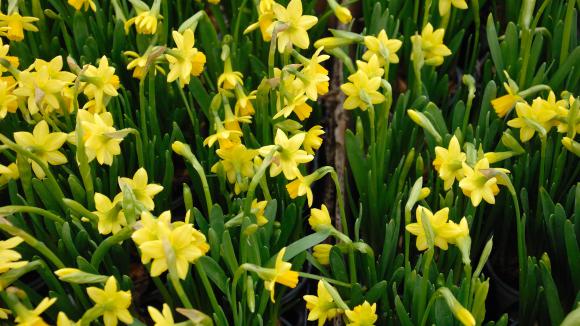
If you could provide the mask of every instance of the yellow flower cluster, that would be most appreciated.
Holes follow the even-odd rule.
[[[406,226],[406,230],[417,237],[416,242],[417,249],[421,251],[428,249],[429,245],[427,240],[427,236],[423,220],[427,219],[433,234],[433,245],[447,251],[449,243],[463,246],[462,242],[469,242],[470,245],[468,222],[464,216],[458,224],[452,221],[448,221],[449,208],[446,207],[434,213],[422,206],[418,206],[416,210],[416,223],[411,223]]]

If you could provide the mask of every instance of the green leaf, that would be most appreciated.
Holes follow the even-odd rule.
[[[287,246],[284,256],[284,260],[287,261],[293,258],[297,255],[318,244],[322,242],[327,239],[330,234],[328,231],[320,231],[302,238]]]
[[[227,283],[228,279],[224,271],[215,260],[210,257],[206,256],[202,256],[196,263],[201,265],[201,266],[206,272],[210,279],[224,294],[228,294],[228,288]]]

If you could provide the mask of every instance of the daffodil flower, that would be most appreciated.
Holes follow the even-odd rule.
[[[95,307],[99,307],[102,312],[104,325],[117,325],[118,321],[119,320],[126,324],[130,324],[134,321],[128,309],[131,304],[131,291],[119,291],[117,287],[117,281],[112,275],[106,282],[104,289],[102,289],[95,287],[89,287],[86,291],[91,300],[95,303]]]
[[[275,2],[273,4],[273,12],[278,22],[270,26],[268,32],[271,34],[273,30],[276,26],[280,26],[277,35],[278,49],[280,53],[287,52],[294,45],[302,49],[308,48],[310,42],[307,30],[314,26],[318,21],[317,17],[309,15],[303,15],[302,0],[291,0],[286,8]]]
[[[306,302],[306,307],[309,311],[307,319],[310,321],[314,321],[318,320],[318,325],[323,326],[326,322],[326,321],[334,318],[339,315],[343,313],[343,310],[339,308],[330,294],[326,289],[323,282],[319,280],[317,287],[317,295],[306,295],[302,297]]]
[[[365,300],[362,304],[355,307],[351,310],[344,311],[349,321],[346,326],[374,326],[378,318],[376,311],[376,303],[371,304]]]

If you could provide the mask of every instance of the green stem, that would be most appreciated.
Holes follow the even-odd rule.
[[[317,275],[309,273],[303,272],[298,272],[299,276],[303,278],[313,279],[314,280],[324,280],[332,284],[347,288],[351,288],[352,284],[347,283],[332,279]]]
[[[258,185],[260,181],[264,176],[266,170],[270,165],[272,163],[272,159],[275,152],[278,151],[279,147],[277,144],[266,156],[263,161],[258,170],[253,177],[248,188],[245,201],[244,203],[244,207],[243,211],[246,216],[250,216],[251,212],[251,205],[254,198],[255,190]]]
[[[525,286],[524,278],[526,274],[526,259],[525,234],[525,226],[521,218],[519,203],[517,195],[513,186],[508,186],[514,204],[516,216],[517,242],[518,253],[519,275],[519,290],[520,292],[524,290],[524,284]]]
[[[40,208],[29,206],[25,206],[11,205],[9,206],[0,207],[0,214],[5,215],[11,215],[15,213],[29,213],[41,215],[57,223],[62,224],[66,222],[59,216],[49,211]]]
[[[339,226],[341,227],[340,231],[348,237],[349,235],[348,226],[343,196],[338,176],[334,169],[330,171],[331,177],[335,185],[337,197],[340,213],[340,222]]]
[[[199,175],[204,193],[207,209],[208,217],[212,209],[213,204],[211,194],[207,180],[204,170],[202,166],[193,153],[188,145],[184,144],[184,150],[180,154],[189,162]]]
[[[426,26],[429,20],[430,8],[431,8],[432,0],[426,0],[425,3],[423,20],[422,24],[422,28]]]
[[[421,320],[420,326],[425,326],[427,322],[429,315],[430,310],[432,306],[435,302],[441,295],[438,291],[432,295],[424,312],[423,318]]]
[[[541,141],[541,149],[540,166],[539,181],[539,185],[538,189],[540,189],[544,187],[544,182],[545,182],[544,178],[545,172],[545,159],[546,153],[547,141],[545,137],[540,137]]]
[[[193,307],[183,288],[179,279],[178,276],[173,273],[169,272],[169,277],[170,281],[174,288],[180,300],[184,306],[184,307],[188,309],[192,309]]]
[[[572,20],[575,12],[574,7],[575,5],[575,1],[569,0],[567,4],[563,35],[561,48],[560,55],[560,66],[564,63],[569,54],[569,51],[572,26]]]
[[[97,271],[100,264],[105,255],[109,250],[112,246],[130,238],[134,230],[130,227],[126,227],[115,234],[109,237],[102,241],[94,252],[91,258],[91,264]]]
[[[201,279],[203,285],[209,297],[210,302],[214,311],[217,315],[220,310],[221,312],[221,308],[214,293],[206,273],[204,269],[198,264],[195,265],[195,266]]]

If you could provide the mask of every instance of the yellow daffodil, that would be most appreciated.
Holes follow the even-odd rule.
[[[80,120],[83,131],[83,140],[87,156],[89,162],[96,158],[99,164],[103,164],[112,165],[114,156],[121,154],[120,144],[126,134],[116,132],[118,131],[113,127],[113,118],[111,113],[107,112],[93,114],[85,110],[79,110],[76,117]]]
[[[68,4],[75,8],[75,10],[80,11],[82,7],[84,11],[86,11],[90,8],[92,11],[96,12],[96,5],[94,1],[92,0],[68,0]]]
[[[141,252],[141,259],[144,264],[151,262],[151,277],[159,276],[170,268],[169,264],[168,251],[173,255],[177,276],[181,279],[185,279],[188,273],[190,264],[194,263],[209,250],[209,246],[204,235],[194,228],[192,224],[188,224],[181,222],[167,223],[172,219],[169,210],[161,214],[165,217],[159,219],[159,223],[152,223],[150,215],[146,214],[142,216],[142,220],[150,220],[140,225],[143,227],[133,234],[132,238],[138,245]],[[153,234],[152,238],[146,239]]]
[[[569,151],[576,155],[576,156],[580,157],[580,143],[579,143],[568,137],[563,137],[561,141],[562,145]]]
[[[334,0],[328,0],[328,3],[330,7],[333,11],[338,20],[343,24],[348,24],[352,19],[353,18],[351,13],[349,9],[348,8],[341,5],[336,1]]]
[[[195,41],[194,35],[192,29],[188,29],[181,33],[174,31],[172,33],[173,38],[177,47],[166,51],[167,52],[165,56],[169,64],[170,71],[167,77],[167,82],[172,82],[178,79],[181,87],[184,87],[184,85],[189,84],[191,76],[198,76],[202,73],[206,60],[205,55],[194,47]]]
[[[86,289],[88,295],[95,304],[95,306],[101,308],[104,324],[108,326],[116,326],[119,320],[126,324],[130,324],[134,321],[128,309],[131,304],[131,291],[118,291],[116,279],[112,276],[107,279],[104,289],[102,289],[95,287],[90,287]]]
[[[0,186],[6,184],[11,180],[15,180],[19,179],[19,171],[17,165],[14,163],[12,163],[7,166],[0,164]]]
[[[368,50],[364,53],[362,58],[366,61],[369,61],[374,54],[378,57],[380,65],[383,66],[389,63],[395,64],[399,62],[399,59],[396,53],[402,46],[402,41],[395,39],[389,39],[387,35],[385,30],[383,28],[376,37],[374,36],[364,36],[364,43]]]
[[[441,16],[445,16],[449,14],[451,7],[452,6],[459,9],[463,10],[468,9],[468,6],[466,0],[439,0],[439,12]]]
[[[376,311],[376,303],[371,304],[365,300],[363,304],[357,306],[352,310],[348,310],[344,312],[349,320],[349,323],[347,323],[347,326],[374,326],[378,318]]]
[[[94,99],[94,112],[97,113],[103,112],[110,98],[118,95],[117,89],[119,88],[120,84],[119,77],[115,73],[115,68],[110,66],[107,57],[103,56],[99,61],[98,68],[92,65],[88,65],[83,74],[83,80],[88,82],[87,83],[83,91],[86,96],[90,99]]]
[[[311,185],[315,180],[315,175],[313,174],[304,177],[299,173],[295,179],[286,185],[286,188],[291,199],[294,199],[298,197],[306,195],[307,197],[308,207],[312,206],[313,200],[313,194],[311,189]]]
[[[15,132],[14,135],[15,142],[35,155],[46,164],[55,165],[61,165],[67,163],[67,157],[59,151],[59,150],[67,139],[67,134],[60,132],[56,132],[50,133],[48,125],[46,121],[42,119],[34,128],[33,132]],[[44,171],[36,162],[29,160],[31,162],[32,168],[36,176],[40,179],[45,177]]]
[[[329,259],[330,252],[333,246],[329,244],[318,244],[313,247],[313,256],[320,264],[324,265],[328,265],[330,264]]]
[[[273,11],[275,16],[278,21],[276,24],[272,24],[269,28],[270,34],[277,25],[279,29],[277,35],[278,49],[280,53],[288,52],[294,45],[302,49],[308,48],[310,42],[307,30],[314,26],[318,21],[317,17],[309,15],[303,15],[302,0],[291,0],[286,8],[275,2],[273,4]]]
[[[238,143],[240,142],[239,139],[243,134],[240,130],[230,129],[225,128],[221,120],[216,116],[214,124],[216,130],[215,133],[209,136],[204,140],[203,144],[209,146],[207,147],[212,147],[216,141],[222,142],[223,141],[230,141]]]
[[[15,322],[17,326],[46,326],[50,325],[46,323],[40,315],[56,302],[57,298],[45,298],[31,311],[20,303],[16,304],[18,305],[15,310],[16,314]]]
[[[63,100],[63,92],[66,86],[70,85],[75,79],[76,75],[62,70],[63,64],[63,60],[61,56],[57,56],[49,62],[38,59],[33,63],[28,70],[21,72],[18,76],[18,88],[13,91],[13,94],[26,99],[27,109],[31,115],[41,112],[46,114],[59,109],[63,111],[68,108],[61,108],[60,100]]]
[[[0,37],[0,58],[7,60],[10,63],[12,67],[17,68],[18,68],[19,64],[19,58],[15,56],[9,56],[8,53],[10,48],[10,44],[4,44],[4,42]],[[6,66],[0,65],[0,74],[6,72],[7,70]],[[1,77],[4,78],[6,77]]]
[[[155,34],[157,30],[158,20],[158,16],[155,12],[149,11],[143,11],[136,16],[130,19],[125,22],[125,28],[126,34],[129,30],[130,26],[134,24],[136,29],[137,33],[146,35],[150,35]]]
[[[445,30],[442,28],[434,30],[432,25],[429,22],[423,29],[420,35],[411,36],[412,42],[420,42],[424,57],[424,63],[428,65],[437,66],[441,65],[444,61],[444,57],[452,54],[451,51],[443,42]],[[410,58],[414,61],[414,55]]]
[[[546,99],[539,98],[538,101],[540,101],[542,105],[543,110],[546,110],[554,112],[554,117],[550,121],[550,125],[558,127],[558,131],[560,132],[560,125],[562,125],[562,120],[565,121],[569,110],[567,108],[569,102],[563,99],[557,101],[555,93],[552,91],[550,91]],[[562,128],[567,129],[568,128]]]
[[[256,99],[256,91],[253,91],[248,94],[244,93],[243,88],[239,85],[235,89],[237,100],[235,105],[235,109],[236,115],[251,116],[255,114],[255,109],[251,101]]]
[[[370,105],[378,104],[383,102],[385,98],[378,90],[381,84],[381,77],[375,77],[369,78],[363,71],[359,70],[348,77],[349,83],[346,83],[340,86],[341,90],[347,95],[343,108],[349,110],[359,108],[364,111],[366,111]]]
[[[302,297],[306,302],[306,308],[310,311],[307,318],[310,321],[314,321],[318,320],[318,326],[323,326],[327,320],[333,319],[339,314],[343,313],[343,310],[339,308],[330,294],[326,289],[323,282],[319,280],[317,287],[317,296],[311,295],[306,295]]]
[[[329,92],[329,83],[328,70],[319,64],[329,59],[329,55],[319,55],[324,48],[318,48],[313,55],[311,59],[304,64],[304,68],[300,72],[299,77],[303,84],[303,91],[310,100],[316,101],[319,95],[323,95]]]
[[[480,171],[482,169],[489,169],[489,162],[485,157],[477,162],[475,166],[472,168],[467,164],[463,162],[463,168],[465,176],[459,183],[459,186],[466,196],[470,197],[472,204],[476,207],[481,203],[482,199],[491,204],[495,204],[495,197],[493,197],[499,193],[499,188],[497,184],[497,179],[494,177],[489,178]]]
[[[300,172],[298,168],[298,164],[309,162],[313,160],[313,156],[306,153],[306,151],[300,149],[305,138],[306,134],[304,133],[299,133],[289,138],[287,136],[281,129],[277,129],[275,140],[275,144],[280,148],[274,153],[270,170],[271,177],[276,176],[282,172],[287,180],[292,180],[296,178]],[[263,156],[265,156],[273,149],[274,145],[270,145],[260,148],[259,153]]]
[[[22,257],[18,252],[13,249],[23,242],[23,239],[19,237],[13,237],[6,240],[0,242],[0,275],[10,270],[22,267],[29,263],[26,261],[19,261]]]
[[[273,269],[265,269],[265,272],[258,274],[264,281],[265,288],[270,292],[270,297],[272,302],[275,302],[275,284],[278,283],[290,288],[295,288],[298,282],[298,272],[291,270],[292,264],[288,262],[282,261],[286,250],[286,246],[277,254],[275,265]]]
[[[162,47],[154,47],[147,50],[143,55],[139,55],[139,54],[133,51],[125,51],[124,54],[126,56],[133,59],[127,66],[127,70],[133,70],[133,77],[141,80],[147,75],[149,68],[154,65],[155,67],[154,72],[158,71],[165,75],[165,70],[158,65],[160,60],[160,56],[165,49]]]
[[[458,139],[454,135],[450,141],[448,150],[437,145],[435,148],[436,157],[432,164],[439,173],[439,177],[444,181],[444,189],[449,190],[452,186],[455,180],[460,180],[464,177],[463,164],[466,160],[466,154],[462,152]]]
[[[263,40],[267,42],[271,40],[272,36],[272,28],[269,28],[274,24],[275,18],[273,9],[274,1],[272,0],[261,0],[257,8],[258,14],[258,22],[254,23],[249,26],[244,30],[244,34],[249,33],[258,28],[260,29],[262,36]]]
[[[508,126],[520,129],[520,139],[523,143],[529,141],[534,135],[537,130],[537,126],[541,126],[547,132],[550,130],[552,125],[551,120],[556,116],[556,112],[545,107],[544,103],[545,101],[540,98],[536,98],[533,102],[531,106],[525,102],[520,102],[516,104],[516,109],[517,117],[507,122]]]
[[[239,194],[243,190],[244,181],[241,179],[253,177],[254,173],[253,158],[258,154],[258,150],[248,149],[242,144],[233,144],[232,146],[221,148],[216,151],[217,155],[222,159],[212,167],[211,171],[216,173],[220,164],[223,169],[230,184],[234,184],[236,194]]]
[[[283,117],[287,118],[294,112],[301,122],[302,121],[309,117],[312,111],[312,107],[307,102],[308,98],[305,93],[304,84],[298,79],[297,79],[292,75],[282,81],[281,88],[280,97],[277,103],[278,112],[273,116],[273,120],[283,116]]]
[[[357,60],[356,62],[358,70],[359,70],[363,72],[370,78],[378,77],[382,77],[384,73],[384,69],[381,66],[377,55],[373,54],[367,62],[361,60]]]
[[[448,219],[449,208],[446,207],[438,211],[434,214],[428,209],[422,206],[418,206],[416,210],[416,223],[411,223],[406,226],[406,230],[417,237],[416,242],[416,246],[419,251],[422,251],[428,249],[427,239],[423,225],[423,218],[428,217],[434,237],[434,245],[444,250],[448,249],[448,240],[439,235],[441,228],[444,227]]]
[[[323,140],[320,136],[326,133],[322,130],[322,126],[318,125],[315,125],[306,132],[306,135],[303,143],[303,147],[306,152],[313,155],[317,149],[318,150],[321,147]]]
[[[21,16],[18,12],[14,12],[9,15],[4,14],[0,12],[0,33],[8,38],[9,40],[18,42],[24,40],[24,30],[35,32],[37,32],[38,28],[32,24],[40,19],[35,17]]]
[[[143,168],[139,168],[136,172],[132,178],[123,177],[119,178],[119,184],[120,188],[124,184],[130,187],[133,192],[136,199],[138,201],[148,210],[153,210],[155,205],[153,200],[154,196],[161,192],[164,188],[160,185],[156,184],[148,184],[148,178],[147,171]],[[120,193],[115,197],[114,201],[122,200],[124,194]]]
[[[320,209],[312,208],[310,217],[308,221],[310,225],[313,230],[318,232],[332,227],[332,223],[330,217],[327,207],[323,203]]]
[[[9,309],[1,308],[0,309],[0,319],[4,319],[4,320],[8,319],[9,314],[11,314],[11,311]]]
[[[230,57],[228,56],[224,62],[224,72],[218,77],[217,84],[218,88],[222,88],[228,90],[233,90],[238,85],[243,86],[243,79],[242,81],[243,76],[241,72],[235,71],[233,70]]]
[[[92,212],[99,218],[98,223],[98,227],[99,233],[106,235],[112,233],[114,234],[121,230],[123,226],[127,225],[124,213],[121,206],[118,201],[112,201],[106,196],[97,192],[94,197],[96,211]]]
[[[15,81],[11,83],[9,79],[0,79],[0,120],[4,119],[8,113],[15,113],[18,107],[18,100],[17,96],[12,93],[12,91],[16,85]]]
[[[264,216],[265,209],[268,203],[267,201],[259,201],[259,203],[257,199],[252,200],[251,210],[253,214],[255,214],[258,226],[262,226],[268,223],[268,219]]]
[[[497,98],[491,101],[491,104],[498,117],[502,118],[507,115],[517,102],[524,100],[518,93],[519,89],[518,85],[512,80],[506,72],[506,76],[508,81],[503,84],[505,91],[506,89],[507,94]]]
[[[470,252],[471,241],[467,219],[464,216],[458,224],[452,221],[450,221],[443,227],[438,231],[438,235],[443,238],[445,238],[448,243],[455,244],[459,248],[462,253],[464,263],[469,264],[470,262],[469,252]]]
[[[175,324],[171,310],[168,304],[164,303],[163,305],[162,312],[153,307],[149,306],[147,309],[154,323],[154,326],[171,326],[175,325]]]
[[[76,326],[81,323],[76,323],[69,319],[67,315],[63,312],[62,311],[58,313],[57,318],[56,326]]]

